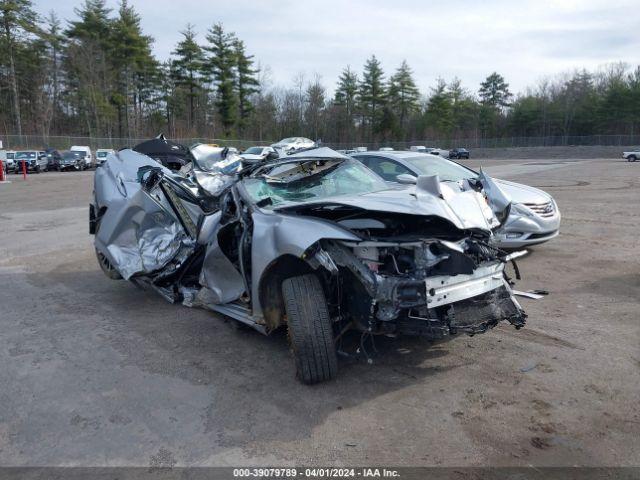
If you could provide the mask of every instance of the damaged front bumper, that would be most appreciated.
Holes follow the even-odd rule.
[[[507,321],[517,328],[524,326],[526,321],[526,315],[513,295],[509,285],[503,274],[504,264],[499,261],[493,264],[479,267],[471,274],[444,275],[428,277],[421,281],[413,281],[409,282],[392,277],[382,277],[378,279],[379,287],[373,297],[376,307],[376,315],[378,326],[386,333],[427,336],[434,338],[443,338],[450,334],[463,333],[472,334],[483,333],[495,326],[501,321]]]
[[[473,297],[500,288],[504,285],[503,269],[504,265],[498,262],[492,265],[478,267],[474,273],[468,275],[460,274],[453,276],[438,276],[425,279],[425,286],[427,294],[427,305],[432,308],[453,303]]]
[[[362,330],[376,334],[396,334],[425,336],[434,339],[440,339],[458,333],[476,334],[485,332],[502,321],[507,321],[517,328],[524,326],[527,316],[515,298],[504,273],[504,263],[514,256],[482,262],[467,273],[435,274],[413,272],[407,275],[389,275],[378,272],[350,250],[354,243],[329,243],[314,256],[324,267],[337,273],[339,269],[349,270],[358,282],[348,282],[343,286],[354,323]],[[423,246],[416,247],[416,251],[425,250]],[[459,271],[470,268],[466,266]]]

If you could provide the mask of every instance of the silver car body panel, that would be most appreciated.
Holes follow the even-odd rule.
[[[181,252],[186,253],[195,245],[195,240],[188,237],[172,210],[160,196],[155,197],[143,191],[137,177],[138,168],[148,166],[152,161],[154,168],[158,163],[146,156],[130,150],[124,150],[114,155],[110,155],[95,175],[95,195],[109,205],[108,214],[101,217],[99,231],[95,238],[96,247],[100,249],[126,280],[135,275],[148,274],[163,268]],[[170,174],[170,170],[160,167]]]
[[[252,298],[259,299],[259,285],[267,268],[277,259],[284,255],[291,255],[300,259],[307,249],[314,244],[323,239],[343,240],[360,240],[357,236],[332,224],[319,221],[311,218],[297,217],[273,213],[254,211],[253,216],[254,227],[253,232],[252,267]],[[260,318],[263,314],[263,307],[258,300],[254,308],[254,315]]]
[[[155,197],[143,191],[137,177],[139,168],[151,165],[158,167],[158,163],[146,156],[130,150],[123,150],[114,155],[110,155],[101,167],[95,172],[95,196],[101,199],[101,203],[109,205],[108,214],[101,217],[99,230],[95,238],[96,247],[115,265],[126,280],[135,275],[151,273],[163,267],[187,247],[192,246],[195,242],[187,237],[171,208],[160,196]],[[169,175],[170,170],[160,166]]]

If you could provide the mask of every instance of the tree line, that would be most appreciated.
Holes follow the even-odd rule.
[[[169,59],[159,60],[153,54],[153,38],[142,31],[139,13],[125,0],[121,0],[117,9],[108,9],[105,0],[87,0],[74,10],[75,18],[63,22],[53,11],[44,17],[35,12],[31,0],[0,0],[0,128],[5,134],[68,135],[140,138],[162,132],[174,137],[277,139],[297,135],[334,143],[359,143],[431,139],[488,138],[527,136],[637,135],[640,124],[640,68],[616,63],[594,72],[583,70],[544,80],[515,96],[504,77],[496,72],[490,73],[475,92],[463,86],[461,79],[439,80],[426,92],[421,92],[406,60],[389,74],[373,54],[359,73],[347,65],[339,76],[334,92],[330,93],[319,74],[309,78],[299,73],[287,87],[273,85],[268,67],[262,66],[248,53],[244,42],[220,23],[213,23],[201,39],[191,24],[185,27]]]

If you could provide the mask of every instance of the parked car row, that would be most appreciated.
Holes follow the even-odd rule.
[[[434,147],[429,147],[421,145],[416,146],[410,146],[408,151],[434,155],[455,159],[470,159],[470,152],[465,148],[456,148],[449,150],[442,149]],[[355,147],[357,148],[338,150],[338,151],[345,154],[349,154],[368,151],[367,147]],[[392,147],[381,147],[376,151],[387,152],[397,151]]]
[[[37,173],[51,171],[63,171],[72,170],[81,171],[93,168],[105,161],[108,155],[116,151],[112,149],[98,149],[94,159],[92,149],[88,146],[74,145],[69,150],[60,152],[60,151],[52,148],[48,148],[44,150],[22,150],[18,151],[4,150],[0,150],[0,159],[3,163],[4,168],[6,173],[13,172],[20,175],[25,169],[28,173]]]

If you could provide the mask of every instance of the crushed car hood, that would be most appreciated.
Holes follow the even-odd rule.
[[[428,192],[421,192],[416,186],[411,186],[353,195],[343,195],[325,198],[318,201],[307,201],[302,204],[286,204],[273,209],[282,212],[294,212],[302,206],[343,205],[371,211],[385,212],[423,216],[436,216],[447,220],[460,230],[475,229],[490,231],[499,226],[499,222],[493,213],[483,195],[473,190],[461,190],[458,185],[452,185],[442,182],[440,186],[442,197]]]

